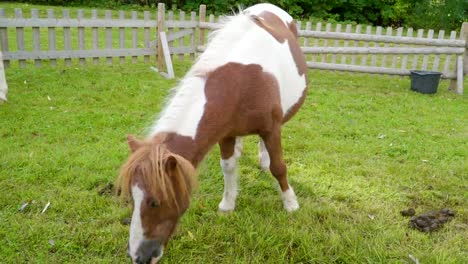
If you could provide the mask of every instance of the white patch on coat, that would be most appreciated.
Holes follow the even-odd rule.
[[[224,211],[231,211],[235,209],[235,204],[237,196],[238,190],[238,185],[237,164],[237,160],[234,154],[231,158],[225,160],[221,159],[220,164],[223,172],[224,178],[224,189],[223,198],[219,205],[219,210]]]
[[[184,78],[176,89],[174,96],[170,100],[168,104],[163,111],[160,117],[156,122],[152,129],[150,136],[153,136],[158,133],[163,132],[173,132],[183,136],[188,136],[195,140],[198,125],[203,115],[205,103],[206,103],[205,90],[205,82],[204,78],[193,76]]]
[[[299,209],[299,204],[298,204],[296,196],[291,186],[288,187],[290,188],[281,194],[283,202],[283,205],[287,212],[291,212],[296,210]]]
[[[260,137],[260,140],[258,146],[258,155],[261,168],[265,171],[269,171],[270,163],[270,159],[269,154],[264,143],[264,142]]]
[[[140,212],[141,204],[144,198],[144,192],[136,185],[132,185],[132,194],[134,205],[131,223],[130,228],[129,251],[130,256],[133,260],[136,259],[137,250],[144,239],[144,232],[141,220],[141,216]]]

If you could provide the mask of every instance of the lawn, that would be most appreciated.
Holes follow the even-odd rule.
[[[218,215],[217,206],[222,197],[223,181],[219,163],[219,151],[216,146],[199,168],[199,187],[164,256],[163,263],[414,263],[409,254],[423,263],[466,263],[468,259],[468,159],[468,113],[466,97],[447,91],[448,81],[442,81],[436,95],[423,95],[409,91],[409,79],[376,75],[354,75],[329,72],[311,71],[308,98],[299,113],[285,125],[283,132],[284,155],[288,166],[290,182],[296,191],[301,208],[292,214],[285,213],[273,176],[259,170],[257,159],[257,138],[248,136],[244,141],[244,153],[240,160],[240,192],[236,212]],[[126,63],[118,65],[79,65],[51,67],[46,63],[39,69],[30,64],[25,68],[19,68],[16,62],[6,72],[9,87],[8,102],[0,105],[0,263],[125,263],[129,227],[120,222],[131,214],[130,208],[109,190],[129,152],[125,139],[128,132],[143,138],[165,103],[165,98],[178,81],[169,81],[150,70],[150,65],[140,61],[136,64]],[[409,218],[400,215],[400,211],[412,207],[418,213],[445,208],[456,210],[456,218],[434,233],[422,233],[408,227]],[[190,68],[191,60],[175,61],[176,76],[181,77]],[[3,3],[7,14],[12,14],[13,6]],[[24,210],[18,210],[25,202],[29,203]],[[41,213],[49,201],[51,207]]]
[[[310,90],[305,104],[299,113],[284,127],[283,144],[291,182],[297,193],[301,209],[289,215],[284,211],[274,178],[260,170],[256,158],[256,137],[248,137],[245,141],[245,151],[240,161],[241,189],[236,211],[227,215],[217,214],[217,206],[222,196],[223,182],[219,164],[219,152],[216,146],[200,167],[199,188],[164,257],[164,263],[410,263],[409,253],[424,263],[463,263],[468,259],[467,248],[467,128],[466,97],[447,91],[448,82],[442,82],[436,95],[423,95],[409,91],[409,80],[379,76],[341,74],[315,71],[310,73]],[[149,64],[137,64],[60,67],[9,68],[6,73],[10,88],[9,101],[0,107],[0,263],[117,263],[126,261],[125,253],[129,227],[119,222],[130,215],[130,208],[111,193],[102,192],[108,183],[113,183],[128,153],[125,137],[129,132],[143,137],[163,105],[165,97],[177,82],[166,80],[149,69]],[[408,218],[400,216],[399,211],[412,206],[418,212],[449,207],[457,212],[456,217],[437,232],[427,234],[408,228]],[[175,63],[177,76],[182,76],[190,66],[190,61]],[[18,210],[24,202],[31,202],[23,212]],[[40,213],[48,201],[51,205],[45,213]]]

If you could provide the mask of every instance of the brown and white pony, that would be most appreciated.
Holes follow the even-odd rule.
[[[282,156],[281,137],[281,126],[295,114],[303,103],[306,93],[307,83],[305,58],[298,44],[298,34],[292,17],[280,8],[270,4],[257,4],[226,20],[222,28],[213,34],[206,49],[176,89],[174,95],[144,141],[140,141],[131,136],[127,137],[132,154],[122,168],[118,183],[122,194],[133,197],[133,208],[128,253],[134,263],[156,263],[161,257],[164,249],[179,219],[189,206],[190,194],[196,182],[196,168],[210,149],[218,142],[221,152],[221,166],[224,176],[224,194],[219,206],[220,211],[234,211],[238,187],[238,177],[236,171],[236,163],[242,148],[241,136],[256,134],[260,136],[259,155],[261,167],[270,170],[279,183],[284,207],[289,213],[299,208],[294,191],[288,183],[286,166]]]

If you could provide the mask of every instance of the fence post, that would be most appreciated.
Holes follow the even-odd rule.
[[[463,71],[464,75],[468,74],[468,22],[464,22],[462,25],[461,32],[461,39],[464,40],[465,40],[465,50],[464,57],[463,61],[464,69]]]
[[[199,14],[199,22],[201,23],[206,21],[206,5],[200,5]],[[204,29],[200,27],[200,23],[199,26],[199,37],[198,46],[203,46],[205,41],[205,31]]]
[[[0,38],[1,52],[7,52],[9,51],[8,38],[8,29],[5,27],[0,27]],[[0,8],[0,18],[4,18],[5,16],[5,12],[3,8]],[[9,66],[9,61],[4,61],[4,66],[7,67]]]
[[[4,68],[2,51],[0,51],[0,101],[5,101],[7,100],[6,96],[8,89],[7,83],[6,80]]]
[[[455,91],[459,94],[463,94],[463,79],[464,75],[468,74],[468,22],[463,22],[462,27],[460,31],[460,39],[465,41],[465,51],[464,55],[455,56],[455,68],[456,80],[451,80],[450,83],[449,89],[453,91]]]
[[[157,26],[157,44],[158,42],[157,49],[157,53],[158,69],[161,73],[162,72],[164,67],[164,57],[161,39],[160,38],[161,34],[159,33],[165,31],[165,22],[164,24],[165,18],[165,7],[164,3],[159,3],[158,5]]]
[[[457,93],[459,94],[463,94],[463,81],[464,75],[468,74],[468,22],[463,22],[460,34],[461,39],[465,41],[465,51],[463,56],[459,56],[457,60]]]

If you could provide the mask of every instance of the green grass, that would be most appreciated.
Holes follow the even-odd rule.
[[[379,76],[341,74],[313,71],[310,77],[310,91],[304,107],[284,128],[283,145],[291,182],[297,193],[301,209],[293,214],[284,213],[274,178],[260,170],[256,159],[256,137],[245,138],[245,152],[240,161],[241,189],[236,212],[226,215],[217,214],[217,205],[221,199],[223,187],[217,146],[206,158],[200,169],[200,186],[165,255],[163,263],[410,263],[409,253],[424,263],[464,263],[468,258],[468,233],[467,138],[468,134],[466,98],[447,91],[448,82],[442,82],[436,95],[422,95],[409,91],[409,80]],[[151,71],[141,58],[137,64],[99,65],[63,67],[62,61],[56,69],[43,62],[43,68],[35,68],[30,61],[27,68],[19,69],[15,61],[6,73],[10,89],[8,103],[0,104],[0,242],[0,263],[118,263],[127,261],[125,254],[129,228],[119,223],[121,219],[130,215],[130,209],[115,196],[98,194],[102,188],[116,179],[120,166],[129,155],[125,139],[128,132],[143,136],[164,104],[165,98],[177,81],[168,81]],[[449,207],[457,212],[455,219],[433,234],[424,234],[408,228],[408,219],[399,215],[399,211],[413,206],[418,212]],[[24,7],[24,15],[29,16],[29,8],[38,6],[0,3],[10,17],[15,6]],[[176,60],[176,74],[181,77],[190,66],[190,62]],[[26,50],[32,49],[31,29],[25,29]],[[10,49],[15,50],[15,33],[9,30]],[[73,47],[77,47],[76,29],[72,29]],[[23,213],[18,210],[23,203],[32,202]],[[52,206],[43,214],[39,213],[49,200]],[[41,30],[41,39],[47,40],[47,30]],[[57,37],[57,48],[63,47],[63,39]],[[90,9],[85,9],[85,16],[90,15]],[[86,40],[92,39],[87,29]],[[139,47],[143,44],[139,31]],[[100,48],[105,44],[100,36]],[[60,8],[54,8],[58,17]],[[77,8],[71,8],[73,17]]]
[[[223,183],[217,146],[206,158],[199,170],[200,187],[165,254],[164,263],[409,263],[411,254],[424,263],[462,263],[467,261],[467,170],[467,117],[466,98],[447,91],[448,82],[442,82],[436,95],[423,95],[409,91],[409,80],[379,76],[341,74],[313,71],[310,76],[310,90],[305,104],[299,113],[283,129],[283,145],[291,182],[297,193],[301,209],[289,215],[284,211],[273,177],[260,171],[256,157],[256,137],[246,137],[244,153],[240,161],[241,189],[236,211],[227,215],[218,215],[217,207],[222,195]],[[111,194],[100,195],[99,190],[116,179],[120,165],[124,162],[128,154],[125,138],[128,132],[143,136],[164,103],[164,98],[177,81],[168,81],[150,70],[148,64],[135,64],[36,68],[32,66],[22,69],[12,67],[6,71],[9,88],[9,101],[0,107],[0,263],[118,263],[127,261],[125,254],[129,227],[119,223],[121,219],[130,215],[130,209]],[[448,207],[456,210],[457,216],[442,229],[432,234],[421,233],[408,227],[408,219],[400,216],[399,210],[415,207],[417,212]],[[182,76],[191,63],[176,63],[177,76]],[[23,213],[18,210],[23,202],[35,200]],[[39,213],[49,200],[52,206],[43,214]]]

